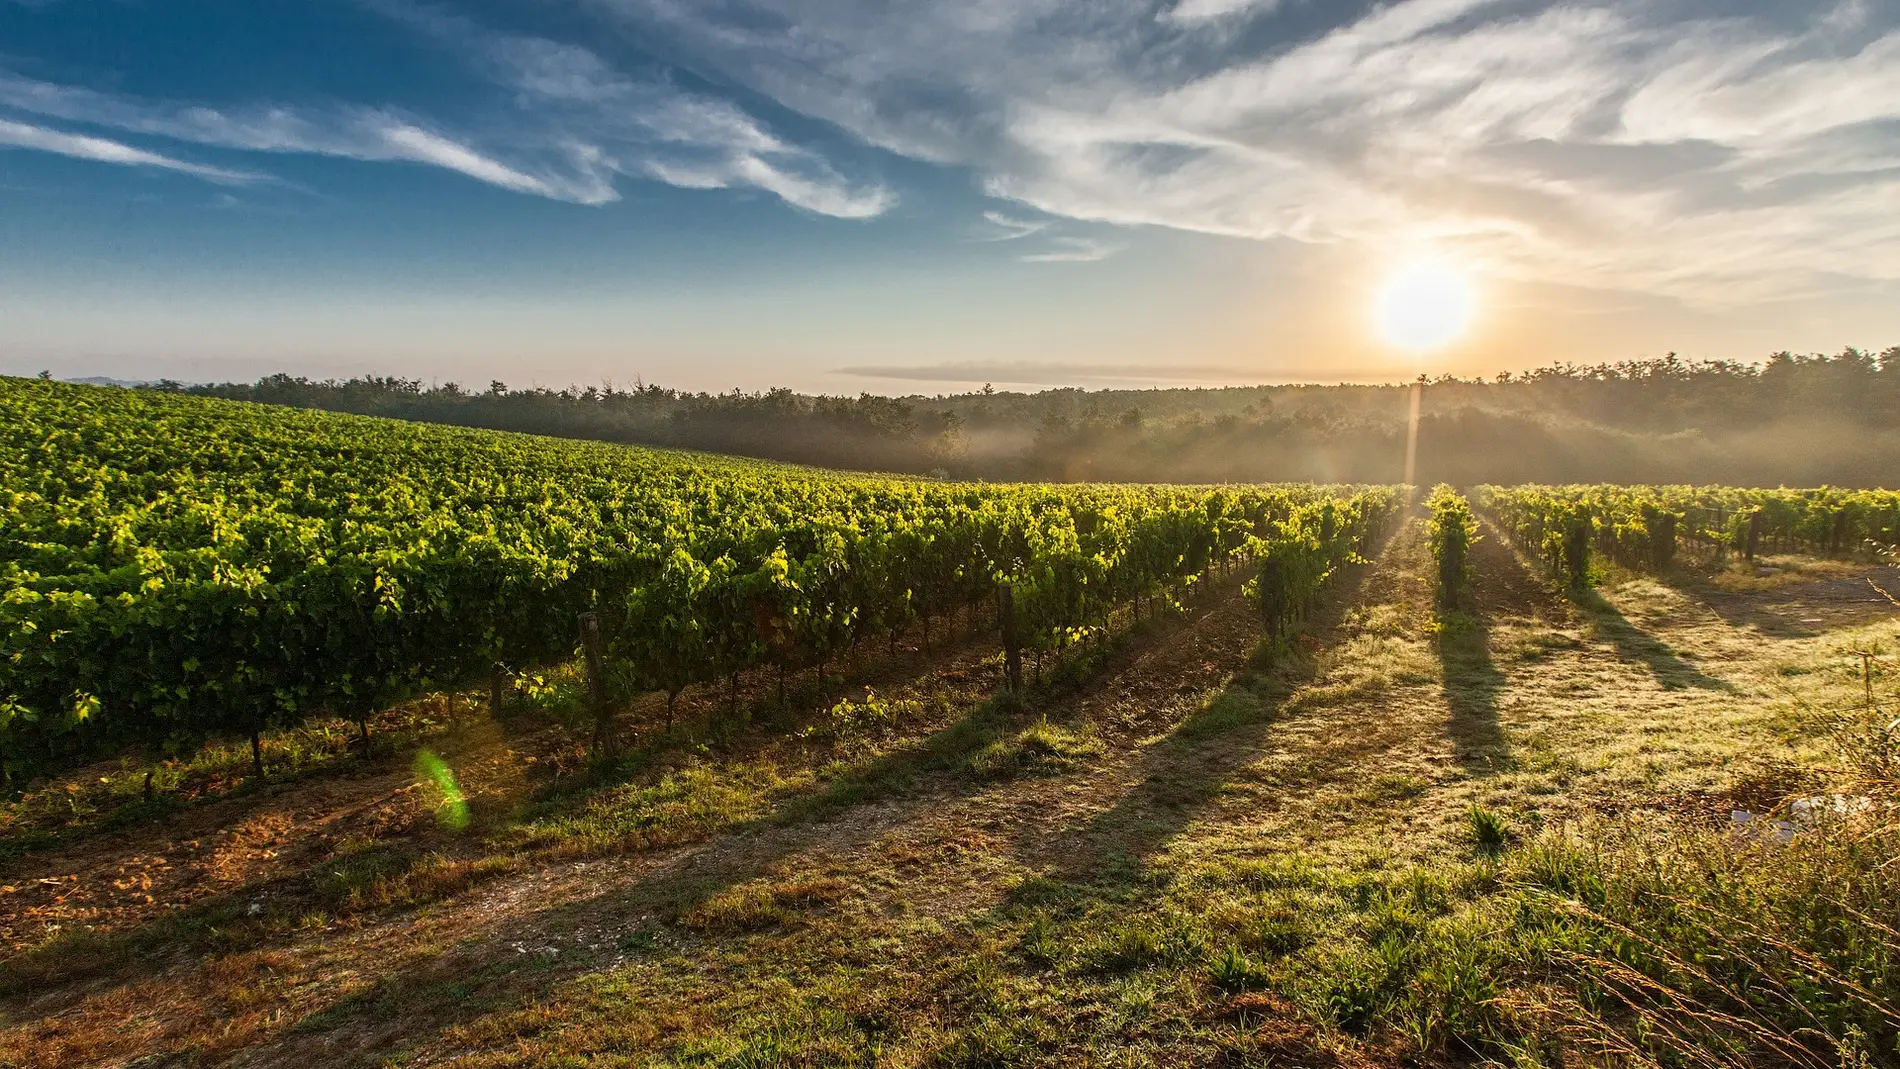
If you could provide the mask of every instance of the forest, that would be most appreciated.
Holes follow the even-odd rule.
[[[382,376],[320,381],[279,374],[248,384],[158,384],[162,389],[241,400],[621,443],[672,446],[826,466],[995,480],[1388,482],[1401,479],[1411,384],[1254,386],[1205,389],[998,391],[907,397],[805,395],[781,387],[761,392],[691,393],[654,385],[514,388],[497,381],[482,389]],[[1836,355],[1776,353],[1759,363],[1684,360],[1675,356],[1584,366],[1546,366],[1481,380],[1442,376],[1422,383],[1418,481],[1427,483],[1614,482],[1879,486],[1900,463],[1900,346],[1877,353],[1849,348]]]

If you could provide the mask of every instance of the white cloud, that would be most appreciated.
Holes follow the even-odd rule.
[[[1163,21],[1182,23],[1193,23],[1219,19],[1238,14],[1263,14],[1270,13],[1281,5],[1282,0],[1182,0],[1161,14]]]
[[[1060,236],[1050,239],[1051,248],[1038,252],[1025,254],[1019,257],[1023,263],[1093,262],[1103,260],[1120,250],[1120,245],[1089,238]]]
[[[1450,245],[1491,272],[1567,284],[1653,290],[1712,305],[1828,285],[1831,278],[1900,280],[1900,10],[1878,4],[1760,5],[1752,16],[1711,0],[1506,3],[1501,0],[1405,0],[1374,7],[1322,33],[1262,46],[1256,34],[1201,34],[1208,18],[1267,13],[1234,0],[1039,0],[970,6],[862,0],[593,0],[639,30],[684,51],[692,65],[904,155],[972,168],[985,191],[1057,217],[1244,236],[1359,243],[1373,250],[1425,241]]]
[[[991,241],[1011,241],[1044,231],[1050,226],[1050,222],[1026,220],[1014,217],[993,210],[983,212],[983,219],[1001,231],[984,238]]]
[[[348,106],[319,109],[253,105],[230,108],[147,100],[18,77],[0,70],[0,108],[168,140],[256,152],[313,154],[376,162],[410,162],[439,167],[511,191],[588,205],[617,201],[616,178],[631,175],[694,188],[757,188],[803,210],[849,219],[871,218],[889,209],[896,195],[879,183],[848,180],[816,153],[782,141],[733,103],[623,76],[589,49],[540,38],[496,33],[458,16],[388,0],[372,5],[453,50],[496,84],[515,93],[514,110],[480,118],[481,136],[450,133],[439,124],[394,107]],[[23,134],[14,144],[103,160],[111,150],[140,157],[123,159],[224,181],[236,175],[102,139],[83,138],[56,149],[47,136],[25,144]]]
[[[1034,251],[1021,252],[1017,257],[1020,262],[1031,263],[1093,262],[1108,258],[1121,250],[1121,244],[1096,238],[1051,233],[1059,225],[1057,220],[1028,220],[999,211],[987,210],[981,217],[994,230],[977,239],[989,242],[1012,242],[1042,234],[1043,241],[1023,243],[1034,247]]]
[[[34,149],[70,157],[122,165],[150,167],[178,172],[221,183],[242,184],[263,180],[262,175],[193,163],[103,138],[63,132],[43,127],[0,119],[0,146]]]
[[[497,82],[517,92],[522,107],[566,134],[569,152],[586,161],[589,172],[639,175],[694,189],[758,188],[802,209],[842,218],[868,218],[882,213],[895,202],[895,193],[879,184],[849,182],[815,153],[783,141],[733,103],[654,81],[637,81],[620,73],[591,49],[541,38],[497,32],[460,16],[398,0],[372,0],[374,8],[437,39]]]
[[[377,136],[395,158],[407,159],[442,167],[506,189],[561,199],[579,200],[583,203],[599,203],[615,199],[610,187],[602,185],[589,192],[576,193],[571,189],[561,190],[546,180],[529,175],[481,155],[463,145],[399,120],[373,126]]]
[[[596,204],[617,199],[608,174],[580,155],[544,162],[538,174],[500,161],[446,135],[425,128],[419,121],[391,111],[357,108],[317,114],[278,106],[225,111],[204,106],[150,102],[0,74],[0,106],[71,122],[100,126],[145,136],[251,152],[313,154],[376,162],[411,162],[442,167],[506,189],[585,204]],[[205,168],[188,171],[212,179]],[[157,153],[129,150],[160,158]]]

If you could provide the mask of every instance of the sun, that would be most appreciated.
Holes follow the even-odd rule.
[[[1475,300],[1470,280],[1447,263],[1435,260],[1420,260],[1405,267],[1386,281],[1375,299],[1375,320],[1380,335],[1393,346],[1417,353],[1443,348],[1463,336],[1471,322]]]

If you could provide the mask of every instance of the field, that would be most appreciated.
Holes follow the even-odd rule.
[[[1200,1065],[1599,1064],[1871,1066],[1900,1059],[1900,871],[1890,819],[1899,575],[1878,553],[1895,495],[1491,487],[1406,508],[1397,489],[1047,487],[905,482],[119,392],[6,382],[8,794],[0,816],[0,1065]],[[1862,807],[1778,842],[1730,816],[1836,794]],[[592,691],[573,620],[594,612],[604,635]],[[324,657],[292,658],[288,627],[315,619]]]

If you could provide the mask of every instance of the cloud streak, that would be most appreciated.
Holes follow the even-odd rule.
[[[663,38],[697,66],[898,154],[971,168],[986,192],[1061,218],[1380,248],[1440,245],[1496,274],[1598,288],[1651,290],[1709,306],[1781,296],[1840,277],[1900,280],[1900,37],[1900,11],[1883,4],[1745,5],[1698,0],[1662,5],[1631,0],[1409,0],[1364,8],[1209,0],[1031,0],[957,5],[863,0],[730,0],[713,6],[673,0],[593,0],[639,33]]]
[[[1061,236],[1051,239],[1051,248],[1041,251],[1022,255],[1018,258],[1025,263],[1074,263],[1095,262],[1108,258],[1120,250],[1120,245],[1089,238]]]
[[[1390,381],[1390,372],[1336,368],[1296,369],[1266,369],[1233,365],[1184,365],[1174,364],[1006,361],[971,361],[915,365],[874,365],[837,368],[835,374],[897,381],[963,384],[990,383],[1037,386],[1120,385],[1138,387],[1169,386],[1185,383],[1235,385],[1297,382]]]
[[[320,112],[274,106],[222,110],[206,106],[154,102],[0,74],[0,106],[72,123],[82,123],[131,134],[229,150],[269,154],[307,154],[376,162],[409,162],[447,169],[504,189],[583,204],[601,204],[617,199],[609,176],[583,158],[569,155],[570,165],[509,165],[445,133],[427,128],[420,119],[389,109],[352,107]],[[209,179],[217,169],[199,168],[186,171]],[[142,154],[162,158],[159,153],[131,149]]]
[[[136,148],[116,141],[92,136],[68,133],[48,128],[0,119],[0,146],[38,150],[74,158],[121,165],[153,168],[177,172],[224,184],[245,184],[262,180],[262,175],[199,164]]]
[[[983,221],[993,229],[977,239],[988,242],[1012,242],[1042,234],[1046,240],[1026,244],[1036,248],[1020,253],[1016,259],[1026,263],[1070,263],[1098,261],[1112,256],[1122,248],[1121,244],[1094,238],[1049,233],[1057,224],[1056,220],[1030,220],[992,210],[983,212]]]
[[[294,106],[256,103],[221,106],[145,99],[25,78],[0,70],[0,109],[169,141],[257,153],[322,155],[371,162],[405,162],[441,168],[508,191],[586,205],[618,201],[617,181],[628,176],[698,189],[752,188],[767,192],[804,211],[847,219],[871,218],[889,209],[896,195],[879,183],[848,180],[815,152],[783,141],[733,103],[622,75],[590,49],[542,38],[498,33],[460,16],[386,0],[371,6],[463,59],[483,78],[512,95],[503,105],[462,120],[463,132],[394,105]],[[4,144],[91,159],[164,168],[215,181],[253,180],[259,176],[186,162],[171,155],[110,140],[8,121]]]
[[[668,83],[627,77],[590,49],[541,38],[494,31],[462,16],[397,0],[375,0],[374,9],[433,38],[499,84],[516,92],[518,107],[556,125],[570,141],[570,150],[592,175],[636,175],[691,189],[756,188],[815,214],[851,219],[874,218],[895,203],[895,193],[878,183],[850,182],[815,152],[785,142],[736,105],[716,97],[685,92]]]
[[[1024,220],[993,210],[982,213],[984,221],[996,228],[997,232],[988,235],[982,240],[995,241],[1011,241],[1044,231],[1052,224],[1047,221]]]

